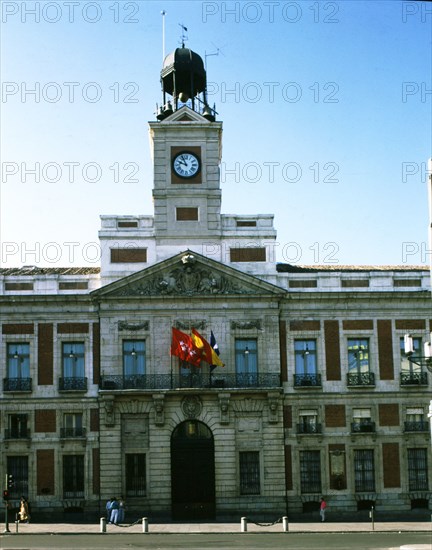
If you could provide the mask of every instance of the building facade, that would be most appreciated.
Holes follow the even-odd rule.
[[[296,266],[275,263],[276,234],[272,215],[222,215],[219,170],[222,146],[222,125],[206,102],[206,76],[201,57],[183,46],[167,56],[161,74],[164,103],[149,126],[154,172],[154,216],[101,216],[100,244],[102,253],[101,268],[5,268],[0,270],[0,350],[3,384],[0,390],[1,476],[13,475],[10,504],[14,507],[22,494],[29,497],[34,513],[73,512],[100,513],[109,497],[124,495],[130,515],[191,520],[248,516],[260,519],[317,511],[320,495],[324,495],[335,512],[355,512],[372,507],[389,513],[429,507],[431,467],[430,434],[427,413],[431,393],[430,376],[424,366],[408,360],[403,347],[404,335],[411,333],[416,352],[429,339],[432,328],[429,269],[412,267]],[[188,333],[194,328],[209,341],[215,335],[225,366],[212,370],[207,363],[187,367],[170,353],[172,327]]]

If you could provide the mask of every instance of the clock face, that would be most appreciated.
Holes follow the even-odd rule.
[[[173,160],[173,170],[179,177],[184,178],[191,178],[195,176],[200,170],[200,160],[195,154],[185,151],[176,155]]]

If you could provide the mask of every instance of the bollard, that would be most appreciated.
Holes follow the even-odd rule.
[[[288,518],[289,517],[285,516],[283,517],[282,518],[283,531],[285,532],[288,532],[289,530]]]
[[[100,519],[100,532],[102,533],[106,533],[106,519],[107,518],[103,517],[101,518]]]
[[[20,532],[19,531],[19,522],[17,519],[15,522],[16,529],[16,533]]]
[[[247,532],[247,519],[246,517],[242,517],[241,520],[241,532]]]
[[[372,523],[372,531],[374,531],[374,508],[372,505],[369,515],[370,518]]]
[[[148,519],[149,518],[145,517],[143,518],[142,519],[142,532],[144,533],[148,533]]]

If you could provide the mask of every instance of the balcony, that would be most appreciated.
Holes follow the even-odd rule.
[[[134,375],[123,376],[121,375],[104,375],[101,377],[100,390],[159,390],[163,389],[167,390],[185,388],[220,389],[225,388],[233,389],[240,388],[277,388],[281,386],[280,375],[275,373],[259,374],[220,374],[211,376],[200,373],[189,373],[185,375],[174,374]]]
[[[26,440],[30,439],[30,430],[26,428],[23,428],[19,429],[5,429],[4,435],[4,439],[6,440],[10,440],[14,439],[19,440]]]
[[[426,420],[423,420],[419,421],[405,421],[404,424],[404,432],[428,432],[429,430],[429,424]]]
[[[416,372],[418,373],[410,372],[400,372],[400,385],[403,386],[422,386],[420,385],[427,386],[428,384],[428,376],[426,372]]]
[[[59,391],[68,391],[83,392],[87,391],[87,377],[66,377],[64,378],[59,378]]]
[[[301,424],[297,424],[297,434],[321,434],[322,432],[322,425],[318,423],[299,423]]]
[[[294,387],[322,387],[321,380],[321,374],[294,374]]]
[[[3,392],[32,392],[32,378],[3,378]]]
[[[364,386],[375,386],[375,377],[374,373],[370,372],[365,372],[363,373],[347,373],[347,384],[349,387]]]
[[[86,429],[82,427],[76,427],[72,428],[61,428],[60,431],[60,438],[62,439],[81,438],[85,438],[86,436]]]
[[[351,423],[351,433],[375,433],[375,422],[373,422],[369,420],[364,420],[360,421],[356,421]]]

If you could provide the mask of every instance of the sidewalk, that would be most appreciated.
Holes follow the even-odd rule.
[[[363,532],[430,532],[432,538],[432,522],[375,522],[373,526],[371,522],[354,523],[350,522],[318,522],[316,523],[288,523],[288,532],[305,533],[325,532],[330,533]],[[152,523],[148,517],[148,532],[153,534],[164,533],[241,533],[241,522],[232,523]],[[101,534],[101,527],[99,523],[93,524],[63,523],[20,523],[17,530],[21,534],[71,534],[75,533],[88,534]],[[141,521],[133,526],[124,525],[120,526],[112,525],[106,525],[106,533],[110,534],[133,533],[143,533],[143,525]],[[260,533],[272,532],[271,533],[284,532],[282,523],[265,526],[256,525],[251,522],[247,522],[247,532]],[[16,533],[16,522],[9,522],[9,529],[12,535]],[[0,529],[2,533],[4,529],[4,523]]]

